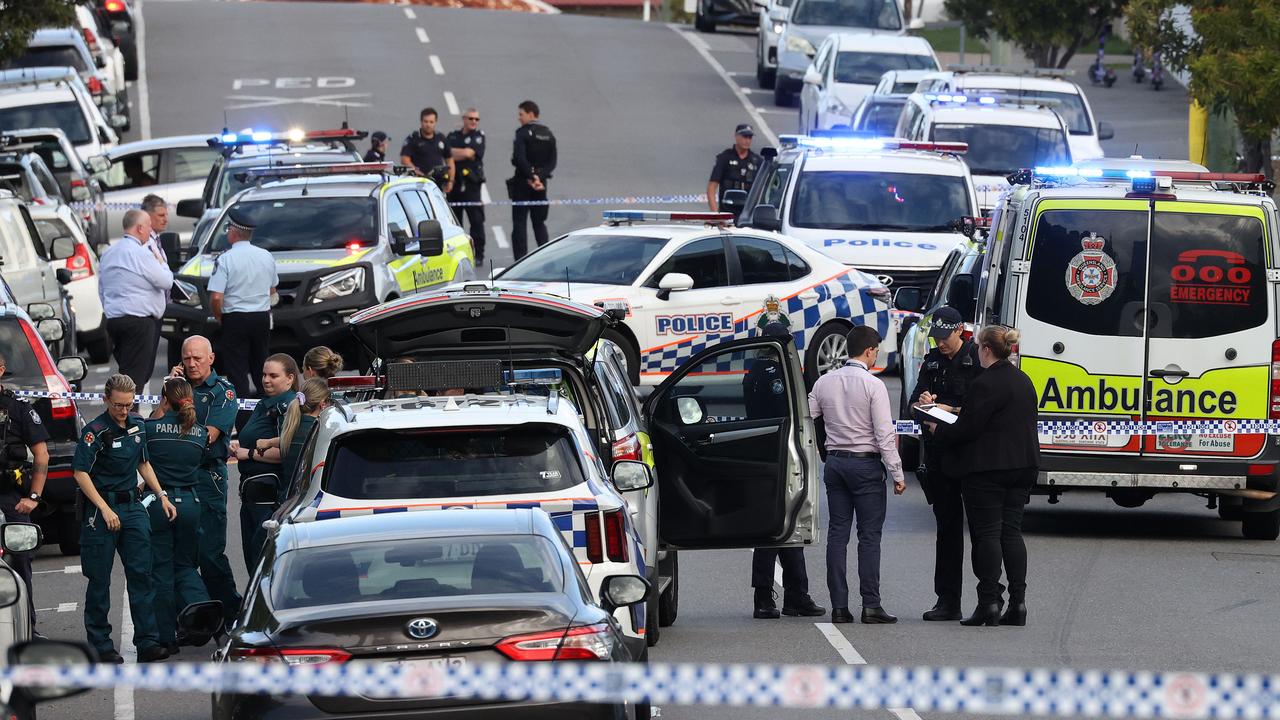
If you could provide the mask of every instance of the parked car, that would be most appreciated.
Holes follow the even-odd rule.
[[[830,34],[820,46],[813,62],[803,76],[803,86],[800,93],[800,133],[849,125],[855,108],[873,89],[886,71],[899,69],[936,70],[939,64],[930,43],[925,38],[875,35],[852,32],[836,32]]]
[[[194,222],[192,218],[176,213],[178,203],[199,199],[211,169],[219,156],[219,150],[208,144],[209,134],[162,137],[121,144],[107,152],[109,167],[96,176],[103,186],[108,225],[115,230],[119,228],[125,212],[129,207],[138,207],[147,194],[158,194],[170,206],[168,230],[178,233],[185,242],[191,237]]]
[[[0,269],[15,295],[18,304],[25,306],[41,302],[54,310],[51,316],[61,320],[67,327],[68,332],[52,341],[60,354],[73,354],[76,350],[74,332],[76,325],[69,296],[61,287],[70,282],[72,277],[71,270],[54,268],[50,261],[68,258],[75,252],[72,243],[60,243],[57,250],[66,254],[61,257],[51,256],[41,239],[27,206],[10,192],[0,190],[0,264]]]
[[[758,39],[756,49],[756,76],[758,85],[763,89],[772,89],[775,83],[778,58],[778,42],[786,23],[793,0],[754,0],[758,18]]]
[[[0,151],[0,188],[6,189],[13,193],[25,203],[32,205],[48,205],[55,206],[65,204],[61,190],[53,174],[38,153],[20,151]]]
[[[55,269],[66,269],[72,275],[65,287],[70,296],[76,319],[77,344],[86,351],[92,363],[105,363],[110,360],[111,342],[107,334],[104,314],[99,294],[98,257],[69,206],[34,206],[29,209],[39,235],[51,258],[50,263]],[[75,243],[74,252],[67,257],[58,257],[66,252],[65,248],[54,249],[55,244],[68,238]]]
[[[90,243],[95,246],[108,241],[110,230],[102,186],[94,173],[105,172],[109,165],[108,157],[100,155],[82,160],[65,133],[57,128],[32,128],[4,132],[5,150],[28,150],[39,154],[56,179],[65,199],[73,204],[77,217],[81,218]]]
[[[16,130],[46,127],[57,127],[67,135],[82,160],[103,154],[119,140],[114,128],[124,127],[128,120],[120,115],[105,116],[94,103],[88,89],[73,68],[37,68],[30,70],[0,70],[0,130]]]
[[[131,114],[127,87],[122,64],[110,64],[104,58],[95,58],[79,28],[47,28],[37,30],[29,42],[24,54],[5,63],[5,69],[27,69],[47,67],[70,67],[75,70],[87,87],[94,102],[108,117],[119,115],[126,119],[121,128],[127,131],[131,126]]]

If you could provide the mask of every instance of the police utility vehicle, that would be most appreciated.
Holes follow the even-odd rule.
[[[1276,205],[1268,194],[1273,186],[1260,175],[1219,174],[1170,168],[1171,164],[1105,160],[1073,167],[1047,167],[1021,172],[995,212],[978,287],[977,324],[1000,323],[1017,326],[1023,332],[1016,359],[1037,387],[1041,420],[1097,423],[1041,433],[1041,474],[1036,490],[1056,501],[1060,494],[1080,490],[1100,491],[1124,507],[1137,507],[1158,493],[1177,492],[1202,495],[1224,518],[1242,520],[1245,537],[1274,540],[1280,532],[1280,496],[1276,495],[1280,446],[1273,435],[1249,431],[1248,421],[1280,419],[1280,337],[1276,286],[1280,279]],[[1106,423],[1154,422],[1153,434],[1136,435]]]

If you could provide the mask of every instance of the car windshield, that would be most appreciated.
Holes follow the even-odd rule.
[[[80,107],[75,101],[54,103],[0,108],[0,130],[17,130],[38,127],[55,127],[61,129],[73,145],[91,142],[90,128]]]
[[[24,138],[23,141],[35,143],[31,150],[42,158],[48,168],[54,172],[72,170],[70,159],[63,153],[61,144],[54,138]]]
[[[997,97],[1001,95],[1051,101],[1053,110],[1061,116],[1070,133],[1074,135],[1087,135],[1093,132],[1092,125],[1081,95],[1076,93],[1027,90],[993,89],[989,90],[980,88],[972,89],[966,87],[964,91],[975,94],[988,92]]]
[[[46,45],[48,46],[28,47],[23,55],[6,63],[4,67],[12,69],[46,67],[73,67],[79,74],[90,70],[84,58],[75,46],[69,45]]]
[[[251,241],[253,245],[272,251],[305,250],[334,250],[353,247],[373,247],[378,243],[377,200],[369,197],[312,197],[241,201],[235,205],[256,222]],[[220,252],[228,249],[227,232],[230,222],[225,213],[204,252]]]
[[[1006,175],[1018,169],[1040,166],[1070,165],[1071,161],[1066,135],[1060,129],[988,124],[955,125],[938,125],[933,128],[933,140],[947,142],[964,142],[969,145],[965,159],[974,175]]]
[[[854,130],[868,132],[883,136],[892,136],[896,128],[900,114],[906,103],[906,98],[877,98],[873,100],[868,99],[865,106],[858,113]]]
[[[938,66],[932,57],[925,55],[860,52],[839,52],[836,57],[833,73],[835,82],[840,83],[870,85],[876,85],[884,73],[891,70],[935,70]]]
[[[574,282],[616,285],[631,285],[668,242],[665,238],[586,234],[565,236],[519,261],[500,275],[501,280],[540,282]]]
[[[273,608],[280,610],[387,600],[412,600],[475,595],[560,592],[565,582],[558,555],[550,540],[541,536],[512,534],[398,539],[300,548],[281,554],[272,571],[270,596]]]
[[[0,382],[6,387],[11,386],[21,389],[31,389],[46,390],[47,385],[32,347],[18,319],[11,315],[7,317],[0,317],[0,347],[6,362],[6,371]]]
[[[347,155],[327,153],[290,153],[282,151],[273,156],[265,152],[253,160],[236,164],[230,167],[224,166],[219,181],[219,186],[214,194],[215,207],[224,207],[229,199],[241,191],[255,185],[257,180],[246,172],[252,168],[270,166],[279,168],[287,164],[301,166],[358,162],[361,158],[356,154]]]
[[[526,494],[562,491],[584,482],[583,471],[578,462],[579,452],[568,428],[550,424],[527,424],[515,426],[455,427],[426,430],[379,430],[347,434],[338,438],[329,454],[323,490],[347,499],[424,499]]]
[[[924,232],[945,232],[953,220],[974,214],[964,177],[958,176],[874,172],[805,172],[799,177],[791,211],[790,224],[796,227],[841,230],[894,230]]]
[[[30,203],[34,198],[32,185],[28,183],[25,169],[19,164],[0,164],[0,188],[8,189],[25,202]]]
[[[901,21],[896,0],[798,0],[789,20],[796,25],[857,27],[890,30],[901,30]]]

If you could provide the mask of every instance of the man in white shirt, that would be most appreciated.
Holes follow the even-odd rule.
[[[173,281],[173,273],[164,261],[144,247],[152,232],[150,216],[142,210],[133,209],[126,212],[123,223],[125,236],[102,254],[99,265],[99,293],[107,325],[107,332],[113,343],[113,354],[121,374],[128,375],[138,388],[144,388],[153,371],[158,351],[160,324]]]

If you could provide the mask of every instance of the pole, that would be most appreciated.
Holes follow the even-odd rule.
[[[965,25],[961,24],[959,30],[959,46],[958,50],[959,60],[959,64],[965,64],[966,45],[967,33]]]

